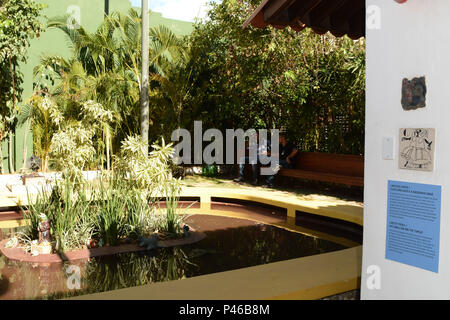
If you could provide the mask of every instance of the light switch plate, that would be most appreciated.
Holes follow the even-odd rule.
[[[382,156],[383,160],[394,160],[394,138],[392,137],[383,137],[382,146]]]

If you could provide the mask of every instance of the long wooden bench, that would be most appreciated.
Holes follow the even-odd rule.
[[[353,186],[364,186],[364,156],[334,154],[318,153],[300,152],[295,159],[294,169],[281,169],[277,175],[308,180],[313,180]]]

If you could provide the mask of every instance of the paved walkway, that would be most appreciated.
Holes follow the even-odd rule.
[[[313,193],[302,193],[295,191],[271,189],[243,184],[238,184],[229,180],[213,179],[197,178],[188,178],[185,182],[185,186],[182,192],[182,196],[189,197],[200,197],[200,202],[206,202],[202,209],[209,209],[208,203],[212,197],[235,199],[258,202],[286,209],[288,217],[295,218],[296,212],[297,211],[320,215],[363,225],[363,202],[345,200],[340,198]]]

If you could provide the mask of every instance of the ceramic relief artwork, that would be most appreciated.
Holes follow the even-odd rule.
[[[416,78],[409,80],[405,78],[402,83],[402,101],[401,101],[403,109],[407,111],[415,110],[426,107],[426,95],[427,91],[425,77],[419,77],[421,78]]]
[[[399,140],[399,169],[405,169],[423,171],[434,171],[435,143],[435,129],[425,128],[404,128],[400,129]]]

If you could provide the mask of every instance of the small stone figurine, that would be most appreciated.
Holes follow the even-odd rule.
[[[40,222],[38,227],[39,235],[39,243],[50,242],[50,223],[48,217],[43,213],[41,213],[39,217],[40,217]]]
[[[156,249],[159,247],[158,242],[158,235],[155,234],[153,237],[148,239],[141,237],[138,238],[139,246],[141,247],[145,247],[147,251],[151,250]]]
[[[184,237],[187,238],[190,236],[190,227],[188,225],[184,225],[183,229]]]
[[[39,241],[37,240],[32,241],[31,248],[31,256],[37,256],[41,254],[52,254],[52,245],[50,241],[50,223],[48,217],[43,213],[39,214],[40,221],[38,227],[39,237]]]

